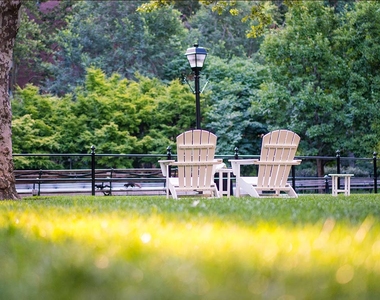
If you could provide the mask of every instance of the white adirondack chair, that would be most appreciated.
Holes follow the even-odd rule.
[[[265,135],[262,140],[262,144],[260,160],[252,159],[230,160],[234,175],[236,176],[236,196],[239,197],[241,190],[253,197],[270,197],[283,195],[291,197],[298,197],[291,185],[287,182],[292,165],[300,165],[301,161],[294,159],[298,146],[300,138],[296,133],[288,130],[275,130]],[[241,175],[241,165],[251,165],[259,165],[258,177],[246,177]]]
[[[214,182],[214,174],[218,166],[221,166],[222,162],[214,159],[217,137],[213,133],[203,130],[189,130],[176,137],[177,147],[177,163],[173,160],[161,160],[159,161],[162,172],[166,179],[166,189],[167,199],[171,194],[174,199],[178,199],[179,196],[190,195],[199,195],[220,198],[219,190]],[[170,166],[177,167],[178,177],[170,177],[169,170]]]

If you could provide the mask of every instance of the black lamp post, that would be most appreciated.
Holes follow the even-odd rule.
[[[196,106],[196,128],[199,129],[201,128],[201,124],[200,119],[201,121],[200,100],[200,71],[202,70],[205,59],[206,59],[207,53],[206,49],[202,48],[203,47],[198,47],[198,44],[195,44],[194,47],[188,48],[185,54],[186,55],[195,76],[194,78],[195,82],[195,86]]]

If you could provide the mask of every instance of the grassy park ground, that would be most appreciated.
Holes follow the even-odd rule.
[[[21,201],[0,201],[0,299],[139,299],[275,299],[284,300],[307,299],[380,299],[380,195],[370,194],[346,196],[317,195],[301,196],[297,199],[264,199],[242,198],[169,200],[162,196],[110,197],[76,196],[60,196],[25,198]]]

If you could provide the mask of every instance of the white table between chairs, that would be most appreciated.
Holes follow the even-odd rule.
[[[231,193],[231,174],[233,173],[232,169],[225,168],[221,168],[216,171],[217,173],[218,171],[219,181],[219,192],[221,196],[225,195],[228,197],[230,197]],[[226,190],[224,190],[223,179],[224,181],[224,174],[227,174],[227,179]]]
[[[332,196],[337,196],[339,192],[340,193],[344,193],[346,197],[350,195],[350,179],[355,175],[353,174],[328,174],[332,179]],[[338,185],[338,178],[343,178],[344,180],[344,187],[342,190]]]

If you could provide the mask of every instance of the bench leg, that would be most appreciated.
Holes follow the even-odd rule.
[[[338,179],[337,181],[338,178],[334,176],[332,179],[332,196],[337,196],[337,183]]]

